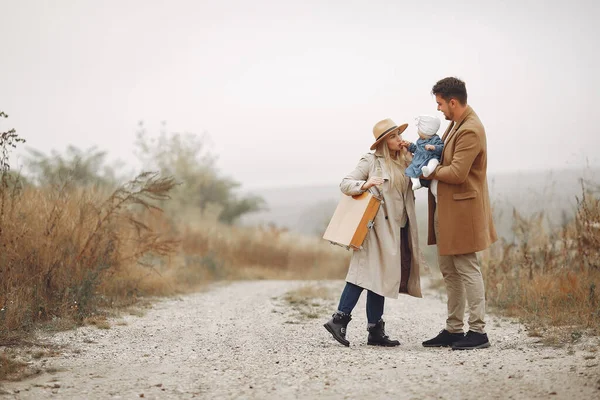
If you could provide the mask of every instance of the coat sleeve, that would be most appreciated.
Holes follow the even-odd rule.
[[[370,168],[370,161],[369,157],[373,157],[370,153],[361,158],[356,168],[344,178],[340,184],[340,188],[343,193],[347,195],[352,196],[361,194],[366,191],[361,189],[364,183],[368,180]]]
[[[411,143],[407,149],[410,153],[415,153],[417,149],[417,148],[416,144],[412,143]]]
[[[461,184],[466,181],[468,174],[475,159],[481,151],[481,144],[479,139],[475,132],[468,130],[457,137],[452,161],[450,165],[443,166],[441,165],[437,167],[433,175],[434,178],[442,182],[450,184]]]

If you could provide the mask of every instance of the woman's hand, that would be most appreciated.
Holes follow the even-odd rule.
[[[361,189],[363,190],[367,190],[372,187],[378,185],[380,185],[384,183],[384,179],[380,177],[370,177],[363,185]]]
[[[410,147],[411,143],[411,142],[404,140],[402,140],[400,145],[403,147],[407,147],[406,148]]]

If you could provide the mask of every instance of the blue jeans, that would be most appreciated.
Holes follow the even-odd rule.
[[[356,305],[363,290],[363,288],[351,283],[346,282],[346,285],[342,293],[338,307],[338,311],[348,314],[350,314]],[[382,317],[384,309],[384,297],[368,290],[367,296],[366,307],[367,319],[369,324],[376,324]]]

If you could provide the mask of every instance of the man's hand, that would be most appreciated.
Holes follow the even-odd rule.
[[[367,190],[372,187],[378,185],[380,185],[384,183],[384,179],[380,177],[370,177],[363,185],[361,189],[363,190]]]
[[[425,144],[425,149],[429,151],[434,151],[436,149],[434,145],[427,144],[426,146]]]

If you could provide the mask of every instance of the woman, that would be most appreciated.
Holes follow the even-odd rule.
[[[400,135],[409,126],[405,123],[399,127],[389,118],[377,123],[372,130],[376,141],[370,148],[376,152],[364,154],[355,170],[342,180],[340,187],[343,193],[350,196],[357,195],[369,190],[381,197],[383,201],[375,218],[374,225],[369,231],[361,249],[353,252],[346,280],[346,285],[342,293],[337,311],[324,326],[338,342],[346,346],[350,344],[346,337],[346,328],[351,319],[351,313],[364,289],[368,290],[366,306],[368,325],[368,345],[395,346],[401,344],[396,340],[391,340],[385,333],[384,322],[381,318],[384,310],[384,297],[397,298],[399,293],[405,293],[417,297],[422,297],[420,288],[418,236],[414,197],[410,180],[403,174],[409,163],[407,153]]]

